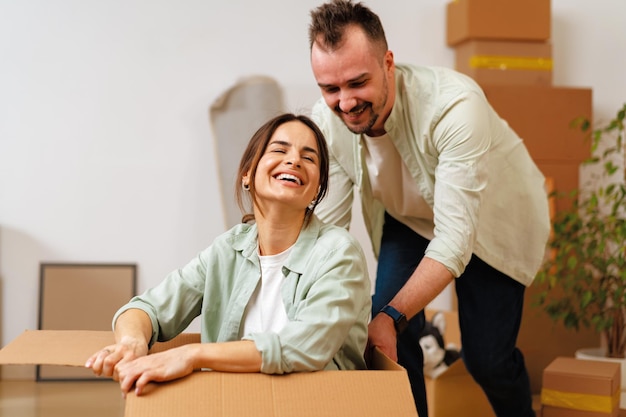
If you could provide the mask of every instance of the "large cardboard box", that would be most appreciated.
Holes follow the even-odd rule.
[[[490,417],[495,415],[483,391],[470,375],[461,358],[450,365],[450,367],[437,377],[433,379],[426,377],[425,379],[429,412],[430,417]],[[443,336],[446,344],[451,343],[461,348],[460,333],[458,322],[458,313],[454,311],[443,311],[446,321],[446,328]],[[425,310],[427,320],[431,320],[436,310]]]
[[[579,88],[521,85],[483,85],[482,87],[489,102],[502,118],[504,118],[523,140],[531,156],[545,175],[554,178],[556,192],[568,192],[579,186],[579,165],[591,155],[591,144],[584,133],[572,126],[572,122],[579,117],[585,117],[592,121],[592,90],[587,88]],[[557,212],[569,207],[565,199],[557,199]]]
[[[547,86],[496,85],[487,85],[482,87],[488,100],[493,107],[523,139],[533,159],[547,161],[571,161],[579,163],[590,156],[591,143],[585,139],[585,135],[579,130],[572,127],[572,122],[579,117],[592,118],[592,91],[588,88],[553,87]]]
[[[551,37],[551,9],[550,0],[503,1],[499,0],[452,0],[447,5],[446,21],[447,29],[447,44],[453,46],[470,39],[545,41]]]
[[[619,413],[619,405],[621,381],[621,364],[611,362],[587,360],[580,360],[568,357],[558,357],[544,370],[541,396],[542,408],[542,417],[617,417]]]
[[[169,417],[176,415],[188,417],[213,416],[227,417],[254,416],[266,417],[279,416],[295,416],[306,417],[335,416],[339,417],[364,416],[379,417],[385,415],[417,417],[406,370],[375,350],[372,370],[360,371],[326,371],[280,375],[268,375],[257,373],[227,373],[207,371],[198,371],[184,378],[165,383],[152,383],[145,394],[138,396],[131,393],[126,398],[125,417]],[[113,342],[113,332],[105,331],[40,330],[24,332],[0,351],[0,365],[39,364],[67,366],[81,366],[92,353]],[[170,342],[156,345],[152,352],[199,340],[198,335],[184,334]]]
[[[468,40],[455,46],[455,69],[471,77],[480,84],[547,85],[552,85],[552,44],[548,42],[509,41],[487,40]]]

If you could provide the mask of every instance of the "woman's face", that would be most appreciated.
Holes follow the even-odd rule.
[[[314,133],[304,124],[298,121],[290,121],[279,126],[270,139],[264,153],[259,161],[255,177],[255,189],[257,199],[262,209],[268,208],[273,204],[279,204],[302,211],[316,198],[319,189],[320,175],[320,160],[319,151]]]

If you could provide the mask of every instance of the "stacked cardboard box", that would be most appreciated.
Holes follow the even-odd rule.
[[[515,129],[525,142],[531,155],[545,175],[554,179],[555,191],[567,192],[579,186],[579,164],[590,155],[590,143],[586,141],[583,133],[571,127],[571,122],[578,117],[592,118],[592,98],[590,89],[552,86],[551,0],[508,1],[492,0],[454,0],[447,4],[447,44],[455,49],[455,68],[475,79],[484,89],[488,99],[497,112]],[[558,199],[556,206],[558,212],[568,206],[566,199]]]
[[[569,357],[558,357],[547,366],[543,374],[543,387],[541,393],[542,417],[565,417],[569,416],[586,417],[617,417],[619,413],[619,405],[621,381],[621,365],[616,362],[581,360]]]
[[[586,141],[583,133],[571,127],[572,120],[580,116],[589,117],[592,111],[592,94],[589,88],[552,87],[508,84],[510,85],[498,85],[484,84],[482,86],[487,98],[496,111],[509,123],[523,140],[530,154],[544,175],[553,179],[555,191],[566,193],[579,186],[579,169],[581,162],[590,157],[590,142]],[[570,206],[569,199],[558,197],[556,203],[556,210],[560,211]]]
[[[579,186],[579,169],[581,162],[590,156],[590,144],[583,133],[571,127],[571,121],[580,117],[592,118],[592,93],[591,89],[555,86],[552,79],[551,0],[452,0],[447,5],[447,44],[454,49],[456,58],[455,69],[475,79],[483,89],[491,105],[522,138],[531,156],[545,176],[550,178],[555,192],[566,193]],[[532,286],[527,289],[522,322],[517,344],[524,353],[533,393],[539,394],[542,384],[542,373],[546,366],[558,356],[573,356],[577,348],[599,345],[600,339],[594,331],[585,329],[575,332],[555,323],[541,310],[533,304],[538,290]],[[571,206],[566,198],[556,198],[555,207],[557,212]]]
[[[552,80],[552,47],[550,41],[551,17],[550,0],[503,1],[499,0],[455,0],[447,4],[447,44],[455,48],[457,69],[475,78],[479,83],[502,84],[537,84],[550,85]]]

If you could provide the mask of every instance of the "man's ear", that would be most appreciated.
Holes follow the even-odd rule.
[[[387,50],[385,54],[384,60],[385,70],[389,73],[393,73],[395,69],[395,64],[394,60],[393,53],[391,50]]]

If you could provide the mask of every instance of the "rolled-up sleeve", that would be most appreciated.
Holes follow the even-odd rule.
[[[152,335],[149,346],[158,341],[169,340],[184,330],[194,318],[200,314],[203,297],[203,292],[206,271],[204,262],[201,254],[195,258],[183,268],[172,272],[161,282],[156,286],[133,298],[116,312],[113,319],[113,329],[118,316],[130,309],[139,309],[145,312],[150,318],[152,325]]]
[[[487,183],[488,153],[491,141],[489,132],[488,105],[484,97],[474,92],[470,92],[461,95],[445,109],[445,117],[441,117],[434,128],[433,139],[439,155],[439,161],[435,171],[434,208],[434,237],[426,251],[426,256],[441,262],[457,277],[461,275],[470,259],[476,242],[482,195]]]

